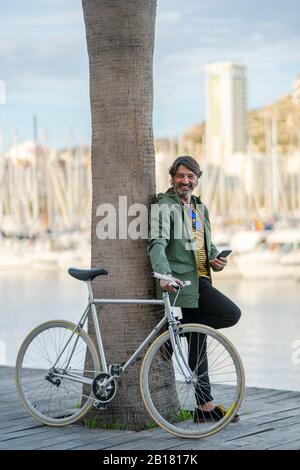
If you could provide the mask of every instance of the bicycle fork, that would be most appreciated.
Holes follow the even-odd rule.
[[[169,325],[169,332],[174,355],[177,364],[179,368],[184,376],[187,383],[194,383],[196,384],[198,380],[196,375],[191,369],[189,365],[183,350],[178,333],[179,331],[178,325],[180,325],[180,321],[175,324],[171,322]]]
[[[179,328],[180,322],[175,318],[173,314],[173,310],[171,306],[168,293],[164,291],[163,296],[164,302],[168,320],[168,327],[172,346],[174,355],[177,363],[181,371],[184,376],[187,383],[197,383],[197,377],[195,373],[191,370],[182,348],[179,335]]]

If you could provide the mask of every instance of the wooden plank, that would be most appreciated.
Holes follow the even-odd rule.
[[[258,450],[261,449],[265,449],[273,445],[280,445],[286,443],[292,442],[299,435],[300,427],[300,422],[291,426],[279,427],[271,432],[265,435],[260,434],[256,435],[236,437],[234,441],[234,445],[245,446],[252,446]],[[230,438],[227,442],[233,442]]]
[[[7,426],[5,429],[4,427],[0,429],[0,436],[7,435],[12,434],[10,433],[37,428],[41,428],[43,426],[42,425],[37,423],[30,420],[26,423],[18,424],[19,425]]]
[[[68,435],[64,435],[63,440],[61,435],[57,436],[53,435],[48,439],[44,441],[42,441],[38,440],[33,443],[33,449],[36,450],[47,449],[50,443],[53,446],[61,445],[62,441],[68,440],[68,441],[72,446],[72,441],[77,440],[78,442],[78,433],[73,431]],[[110,441],[111,443],[115,437],[113,433],[111,433],[106,435],[105,439]],[[85,439],[88,443],[97,438],[95,437],[89,436],[88,439]],[[83,439],[83,438],[81,434],[80,442],[82,443]],[[74,448],[74,444],[73,446],[68,449]],[[122,438],[124,438],[123,434],[122,433]]]
[[[167,435],[163,438],[154,436],[150,439],[144,440],[146,439],[141,439],[133,441],[125,441],[117,445],[114,444],[104,449],[109,450],[118,450],[116,451],[125,450],[168,450],[175,445],[179,445],[186,441],[185,439],[176,438],[175,436],[165,434]]]
[[[295,432],[293,432],[287,436],[279,435],[272,435],[270,440],[250,441],[249,442],[245,441],[240,441],[237,445],[239,450],[267,450],[269,449],[276,450],[281,448],[286,450],[290,449],[294,449],[295,447],[299,447],[299,439],[297,436],[295,439]]]
[[[250,418],[247,420],[242,417],[243,422],[247,422],[250,423],[255,421],[256,426],[260,426],[261,424],[265,424],[274,422],[282,420],[289,417],[298,416],[300,415],[300,408],[296,408],[298,409],[291,409],[279,411],[278,413],[271,413],[269,412],[265,414],[256,415],[255,417]]]
[[[82,446],[82,445],[74,447],[74,450],[92,450],[107,449],[105,450],[114,449],[118,449],[118,445],[122,445],[125,443],[129,443],[131,449],[135,449],[138,442],[142,442],[144,446],[145,444],[153,441],[153,437],[156,433],[156,430],[151,430],[149,431],[133,432],[127,436],[123,435],[117,437],[112,441],[105,439],[101,440],[101,441]],[[166,436],[170,436],[169,438],[173,437],[162,430],[157,430],[158,437],[161,441],[161,435]],[[152,447],[145,447],[145,449],[149,449]]]
[[[298,438],[297,440],[290,442],[282,444],[277,444],[276,446],[272,446],[267,448],[269,450],[300,450],[300,441]]]
[[[30,433],[27,431],[15,433],[3,442],[1,442],[1,449],[11,448],[14,449],[35,449],[48,444],[53,439],[59,438],[63,442],[67,435],[71,435],[75,436],[82,435],[86,432],[78,427],[69,426],[71,427],[60,428],[56,428],[44,427],[40,430],[34,430]]]
[[[10,412],[4,413],[6,412],[2,413],[1,421],[0,421],[1,423],[5,423],[8,420],[13,419],[24,418],[29,415],[28,414],[25,410],[23,411],[15,411],[15,413]]]
[[[0,425],[0,432],[1,434],[1,429],[7,429],[15,427],[24,425],[26,426],[29,424],[34,424],[34,423],[38,424],[31,416],[27,415],[27,416],[20,418],[13,419],[9,419],[5,422],[1,422]]]
[[[120,436],[121,432],[123,435],[123,431],[111,431],[110,436],[109,434],[103,435],[102,430],[97,430],[97,434],[91,435],[90,434],[84,435],[78,435],[78,437],[67,438],[62,442],[44,446],[39,449],[42,450],[70,450],[75,448],[79,446],[84,448],[84,446],[96,443],[104,439],[108,439],[111,444],[115,438]]]
[[[19,440],[14,440],[10,442],[2,443],[0,449],[11,449],[16,450],[20,449],[31,450],[37,450],[43,448],[52,444],[57,444],[65,441],[66,437],[70,437],[70,435],[77,439],[79,434],[81,437],[83,432],[81,429],[77,430],[72,429],[69,433],[66,433],[64,428],[61,433],[57,433],[59,432],[49,434],[43,438],[36,436],[32,436],[23,438]],[[128,433],[127,431],[121,432],[101,432],[104,430],[99,430],[99,441],[103,440],[104,441],[112,442],[112,438],[115,433],[116,438],[124,439]],[[88,439],[95,439],[92,432]],[[89,431],[87,429],[87,434]]]
[[[175,443],[168,448],[168,450],[195,450],[200,449],[198,450],[205,449],[216,449],[220,447],[230,449],[235,449],[238,445],[235,440],[228,442],[224,441],[224,436],[222,436],[223,431],[208,438],[197,440],[185,440],[182,444],[178,445]],[[255,428],[252,434],[249,435],[256,435]],[[268,432],[265,429],[264,432]],[[224,430],[225,431],[226,427]]]
[[[40,426],[41,427],[36,427],[22,430],[14,432],[3,434],[0,435],[0,442],[5,442],[16,439],[25,438],[29,437],[33,439],[36,434],[40,439],[43,439],[45,434],[47,435],[52,433],[53,435],[53,429],[48,427]]]
[[[280,413],[284,411],[297,410],[300,408],[299,403],[299,397],[298,400],[294,399],[295,400],[289,400],[283,401],[280,405],[280,409],[275,408],[274,405],[266,403],[262,403],[254,409],[247,408],[247,404],[244,404],[242,408],[240,409],[239,413],[243,421],[247,421],[255,419],[260,416],[267,415],[265,416],[271,415],[275,415]]]

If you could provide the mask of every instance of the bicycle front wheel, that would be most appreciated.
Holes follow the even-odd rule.
[[[203,438],[214,434],[222,429],[232,421],[240,406],[244,391],[244,372],[242,363],[238,353],[229,340],[219,332],[207,326],[196,324],[179,325],[178,331],[175,335],[177,346],[174,352],[171,345],[169,331],[165,332],[155,340],[145,355],[141,370],[141,391],[144,403],[152,419],[165,430],[179,437],[188,438]],[[213,411],[202,413],[195,410],[211,401],[216,405],[220,405],[221,416]]]
[[[82,418],[89,410],[93,402],[92,381],[100,370],[99,358],[95,348],[89,336],[82,330],[76,330],[76,325],[70,322],[57,320],[44,323],[39,326],[30,333],[24,341],[18,353],[16,364],[16,385],[20,399],[27,410],[35,419],[47,425],[54,426],[62,426],[73,423]]]

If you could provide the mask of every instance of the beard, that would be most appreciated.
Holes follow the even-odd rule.
[[[191,183],[184,185],[180,183],[173,183],[173,188],[177,193],[180,197],[185,197],[190,198],[190,196],[191,196],[195,186]]]

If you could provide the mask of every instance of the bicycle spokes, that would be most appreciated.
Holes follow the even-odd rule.
[[[92,382],[99,368],[94,349],[84,333],[79,331],[73,334],[74,327],[67,323],[61,322],[50,322],[33,333],[31,337],[20,351],[18,361],[18,382],[24,404],[35,417],[48,424],[53,424],[71,421],[90,405],[92,394]]]
[[[238,357],[227,340],[218,333],[209,328],[195,325],[185,325],[178,331],[178,351],[174,351],[168,335],[162,335],[165,339],[159,339],[153,344],[144,360],[142,374],[144,399],[148,410],[156,422],[174,434],[186,437],[204,437],[215,432],[233,417],[239,406],[243,390],[243,373],[241,364]],[[209,407],[208,403],[216,407],[215,411],[211,410],[204,413],[196,412],[197,408],[204,407]]]

